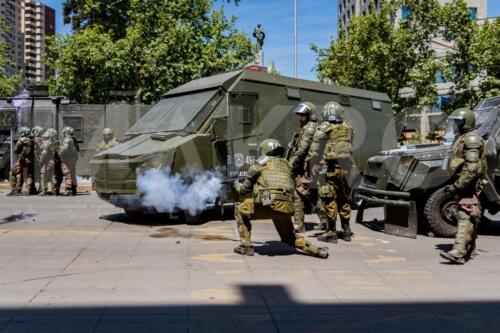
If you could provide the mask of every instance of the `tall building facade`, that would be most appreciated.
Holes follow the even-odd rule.
[[[10,49],[9,58],[13,65],[8,65],[5,69],[7,77],[14,75],[24,68],[24,36],[23,31],[24,13],[22,1],[16,0],[0,0],[0,19],[5,25],[6,29],[2,31],[0,38],[4,40]]]
[[[43,61],[43,56],[46,50],[46,37],[55,35],[55,10],[39,1],[31,0],[0,0],[0,17],[7,25],[8,31],[4,32],[1,37],[5,40],[10,47],[11,51],[11,60],[16,64],[7,69],[7,74],[12,75],[24,70],[26,86],[44,81],[50,76],[50,72]]]
[[[356,16],[366,15],[370,9],[370,3],[372,0],[338,0],[338,18],[340,26],[346,31],[352,18]],[[472,19],[477,20],[484,20],[487,16],[487,0],[466,0],[470,13]],[[408,16],[410,12],[410,8],[400,8],[396,14],[397,18],[403,19]],[[374,4],[375,9],[379,11],[381,1],[377,0],[373,0]],[[438,0],[442,4],[449,2],[451,0]]]

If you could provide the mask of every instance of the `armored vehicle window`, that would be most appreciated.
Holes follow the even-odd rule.
[[[382,103],[379,101],[377,101],[373,100],[372,103],[372,109],[375,111],[381,111],[382,109]]]
[[[486,109],[476,111],[476,130],[484,139],[488,138],[492,131],[496,126],[499,121],[500,115],[500,109]]]
[[[257,94],[233,94],[231,96],[229,110],[230,108],[230,113],[232,129],[231,132],[233,137],[243,136],[248,135],[252,133],[253,126],[252,126],[256,119],[255,108],[257,98]]]
[[[164,98],[159,102],[134,125],[129,130],[126,134],[138,134],[156,132],[167,132],[184,130],[195,118],[202,109],[211,99],[216,94],[218,90],[211,90],[209,91],[201,92],[178,96]]]

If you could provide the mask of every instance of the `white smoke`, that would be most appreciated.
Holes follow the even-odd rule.
[[[223,185],[223,181],[222,177],[218,172],[212,171],[196,171],[192,169],[186,169],[180,174],[171,174],[171,170],[167,168],[165,169],[150,169],[138,177],[137,182],[138,190],[144,194],[142,201],[143,205],[150,207],[154,207],[159,213],[173,212],[178,209],[185,210],[192,215],[202,212],[206,207],[207,203],[213,203],[219,195]]]

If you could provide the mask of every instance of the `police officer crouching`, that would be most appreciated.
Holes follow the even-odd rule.
[[[295,232],[291,218],[294,212],[294,197],[295,185],[290,166],[288,162],[282,158],[284,150],[278,141],[273,139],[266,139],[259,146],[260,159],[248,169],[247,175],[243,183],[235,183],[235,189],[239,195],[245,197],[242,202],[238,203],[235,210],[235,218],[237,223],[241,241],[241,245],[233,249],[237,253],[243,255],[254,256],[254,249],[251,238],[251,219],[272,219],[274,225],[280,236],[282,242],[317,257],[326,259],[328,255],[328,247],[317,247]]]

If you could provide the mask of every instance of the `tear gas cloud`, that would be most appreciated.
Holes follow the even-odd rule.
[[[178,209],[186,210],[189,214],[194,215],[202,211],[206,208],[206,204],[214,202],[219,195],[223,185],[223,179],[220,173],[213,171],[199,171],[192,169],[186,169],[180,174],[171,174],[171,169],[150,169],[138,177],[137,182],[138,190],[144,194],[142,201],[143,205],[150,207],[154,207],[158,212],[163,213],[172,212]]]

